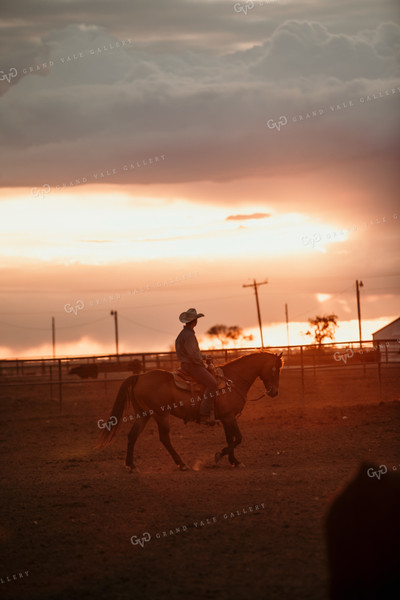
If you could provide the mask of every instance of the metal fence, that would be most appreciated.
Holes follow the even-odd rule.
[[[62,411],[63,387],[83,383],[102,383],[107,393],[107,383],[121,382],[132,373],[144,372],[153,369],[175,370],[179,365],[175,352],[137,353],[88,356],[33,359],[29,358],[0,360],[0,389],[17,386],[46,386],[50,392],[50,398],[54,399],[56,389],[60,408]],[[311,374],[315,376],[322,371],[349,370],[355,369],[370,380],[382,399],[385,380],[393,379],[394,374],[399,373],[400,353],[400,344],[393,340],[381,340],[375,345],[371,342],[351,342],[344,344],[332,343],[319,345],[306,345],[275,347],[265,347],[266,352],[283,353],[284,364],[281,377],[289,376],[298,380],[301,399],[305,399],[308,388],[307,380]],[[212,355],[215,366],[261,349],[257,348],[228,348],[207,350],[207,354]]]

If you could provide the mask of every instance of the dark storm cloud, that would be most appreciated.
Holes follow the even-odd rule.
[[[104,2],[82,2],[40,3],[4,3],[2,30],[6,43],[1,66],[6,74],[12,66],[18,69],[18,77],[1,81],[0,142],[7,149],[0,181],[6,186],[58,187],[82,186],[82,181],[125,185],[130,183],[173,184],[198,182],[235,183],[256,178],[272,184],[275,177],[290,179],[312,172],[314,179],[325,171],[329,188],[329,171],[350,182],[357,177],[365,211],[378,193],[392,207],[398,194],[393,165],[399,151],[398,124],[400,27],[393,22],[396,14],[395,3],[355,2],[330,5],[313,2],[294,4],[276,2],[256,9],[247,16],[235,14],[232,2],[181,2],[173,0],[167,4],[159,2]],[[128,167],[161,154],[168,156],[164,164],[143,168]],[[232,201],[218,192],[203,201]],[[253,194],[256,203],[260,194]]]
[[[28,72],[15,84],[2,81],[8,92],[1,99],[0,141],[8,150],[1,182],[6,186],[55,184],[92,175],[91,171],[108,170],[151,154],[166,153],[169,162],[153,170],[120,174],[113,179],[113,183],[199,181],[203,180],[226,181],[236,178],[271,175],[307,168],[369,155],[372,144],[377,153],[392,153],[398,148],[396,131],[399,76],[400,27],[392,23],[378,23],[373,30],[365,30],[352,34],[333,34],[321,23],[289,20],[279,24],[264,40],[262,45],[224,55],[216,55],[204,50],[157,53],[134,44],[116,47],[117,38],[95,25],[69,25],[62,30],[49,32],[42,39],[46,49],[42,59],[55,64],[50,68],[29,72],[36,59],[17,67]],[[282,116],[289,122],[279,131],[270,127]],[[376,92],[383,95],[378,101],[359,101]],[[353,100],[353,107],[336,107]]]
[[[311,1],[290,2],[283,0],[276,0],[261,8],[257,6],[247,19],[233,10],[235,2],[231,0],[209,1],[167,0],[118,0],[114,2],[83,0],[68,1],[40,0],[3,0],[0,31],[6,44],[15,50],[18,43],[30,41],[34,44],[50,31],[61,29],[71,24],[93,24],[121,38],[134,35],[135,41],[158,47],[170,45],[190,47],[221,48],[247,41],[256,42],[261,40],[280,23],[287,19],[321,20],[335,32],[352,33],[361,29],[374,28],[378,19],[390,21],[396,18],[397,3],[393,0],[384,3],[368,0],[362,2],[341,0],[334,3]]]

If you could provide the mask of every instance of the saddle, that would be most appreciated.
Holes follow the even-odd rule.
[[[182,369],[177,370],[172,372],[172,373],[176,387],[183,390],[190,391],[192,395],[198,392],[202,392],[205,386],[195,380],[192,376]],[[213,370],[208,369],[215,378],[217,379],[218,389],[222,389],[231,384],[230,380],[226,378],[221,367],[213,367]]]

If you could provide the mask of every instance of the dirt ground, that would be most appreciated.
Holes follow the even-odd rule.
[[[232,469],[226,457],[215,467],[213,454],[225,445],[223,427],[209,428],[171,418],[171,438],[176,449],[193,470],[180,473],[159,441],[156,426],[151,422],[137,442],[135,457],[140,472],[131,476],[123,469],[129,423],[125,423],[113,446],[101,451],[92,449],[99,434],[97,421],[108,416],[120,384],[109,382],[106,395],[103,384],[95,382],[65,386],[62,415],[55,398],[51,402],[47,387],[1,387],[1,485],[2,491],[0,592],[1,598],[30,599],[147,599],[178,598],[236,600],[318,600],[327,598],[327,569],[324,534],[324,516],[337,491],[350,479],[363,458],[400,469],[399,435],[400,413],[399,391],[400,375],[394,370],[385,384],[382,397],[361,371],[351,373],[344,368],[316,375],[308,374],[306,400],[299,400],[299,380],[283,369],[279,396],[247,403],[238,423],[244,437],[235,454],[247,467]],[[264,391],[258,381],[249,392],[252,399]],[[149,542],[142,541],[143,533],[151,534]]]

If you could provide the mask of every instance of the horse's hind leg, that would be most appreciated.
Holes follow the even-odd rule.
[[[185,471],[190,469],[182,460],[173,447],[171,443],[169,434],[170,428],[168,416],[165,417],[160,415],[154,415],[155,419],[156,419],[159,431],[159,438],[168,451],[172,457],[174,461],[178,466],[180,470]]]
[[[128,442],[126,458],[126,468],[131,472],[135,467],[133,460],[133,453],[135,444],[139,436],[144,429],[150,418],[151,417],[147,416],[136,420],[131,429],[128,435]]]

